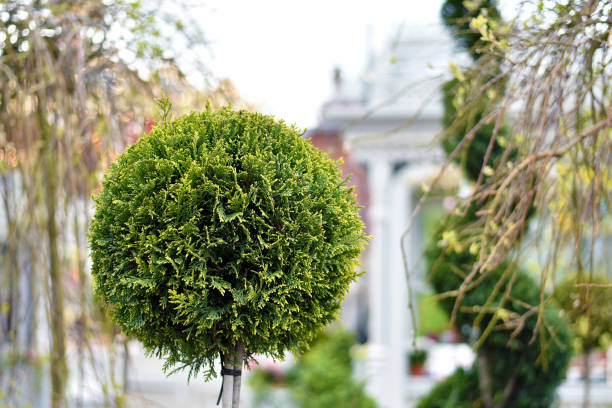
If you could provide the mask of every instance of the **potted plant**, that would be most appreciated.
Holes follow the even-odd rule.
[[[424,366],[427,359],[428,354],[426,350],[422,349],[416,349],[409,354],[409,358],[410,374],[414,376],[422,376],[426,374]]]
[[[188,369],[190,377],[202,372],[207,379],[216,374],[213,363],[221,356],[223,380],[223,407],[238,407],[241,367],[257,353],[281,359],[287,350],[300,354],[320,331],[337,317],[341,302],[353,281],[358,277],[358,259],[366,240],[354,195],[334,161],[311,145],[296,128],[265,115],[226,108],[191,113],[172,121],[167,120],[170,106],[167,102],[163,116],[164,120],[118,157],[105,174],[100,193],[95,197],[96,209],[89,235],[95,292],[108,306],[111,315],[125,333],[141,341],[148,352],[166,360],[165,369]]]

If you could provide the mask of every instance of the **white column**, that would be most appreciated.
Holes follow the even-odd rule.
[[[390,377],[388,393],[391,407],[405,407],[404,393],[407,377],[407,355],[406,345],[411,340],[407,333],[412,334],[410,330],[412,326],[408,305],[408,295],[406,274],[401,247],[401,238],[407,226],[407,220],[411,212],[410,188],[406,184],[401,176],[402,172],[392,178],[390,191],[391,197],[389,232],[389,261],[388,266],[389,294],[388,292],[389,302],[387,313],[390,319],[389,332],[389,345],[388,370]],[[403,244],[407,251],[408,262],[411,262],[411,248],[409,237]]]
[[[387,199],[388,184],[391,174],[391,164],[383,159],[368,161],[368,178],[369,200],[368,219],[370,226],[370,233],[373,237],[369,245],[367,264],[368,300],[369,304],[368,329],[368,337],[367,390],[377,401],[381,408],[394,408],[388,398],[388,392],[389,376],[387,370],[388,353],[386,343],[385,326],[386,312],[385,303],[386,298],[384,278],[386,264],[385,259],[385,235],[388,212]]]
[[[369,163],[368,170],[369,205],[368,218],[371,227],[369,232],[373,237],[369,244],[369,258],[367,263],[369,307],[369,322],[368,335],[370,343],[379,344],[384,342],[384,323],[385,317],[384,302],[386,295],[384,285],[385,262],[384,251],[387,218],[389,214],[389,210],[386,199],[389,179],[391,175],[391,165],[382,160]]]

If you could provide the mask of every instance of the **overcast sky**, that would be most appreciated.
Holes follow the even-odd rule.
[[[334,66],[340,66],[346,78],[357,77],[364,68],[367,52],[367,33],[370,32],[374,48],[381,48],[385,40],[393,34],[401,24],[432,23],[437,22],[441,0],[386,0],[368,1],[346,0],[207,0],[204,6],[198,9],[198,18],[209,41],[213,57],[212,70],[216,76],[230,78],[244,98],[255,105],[260,111],[273,114],[303,128],[316,126],[320,106],[331,93],[331,73]]]

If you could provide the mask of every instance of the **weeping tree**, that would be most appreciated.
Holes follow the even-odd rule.
[[[470,225],[483,224],[487,244],[480,247],[477,253],[479,271],[499,265],[524,237],[523,231],[529,217],[536,214],[540,221],[550,221],[547,228],[538,228],[533,237],[536,248],[546,242],[541,277],[542,299],[548,298],[546,293],[555,277],[555,271],[578,270],[578,275],[590,275],[602,260],[600,246],[602,234],[609,234],[610,176],[611,153],[610,66],[610,1],[601,0],[559,2],[538,1],[526,2],[516,18],[508,22],[492,18],[496,14],[489,11],[471,14],[469,30],[480,35],[481,40],[472,45],[473,65],[455,69],[456,80],[449,99],[456,111],[447,118],[447,136],[463,126],[464,130],[453,136],[455,148],[449,152],[450,159],[464,162],[469,152],[479,149],[483,158],[472,167],[471,176],[475,182],[466,204],[477,203],[481,208]],[[491,135],[484,142],[477,137],[482,131]],[[527,206],[516,203],[534,201]]]
[[[462,68],[453,66],[454,79],[444,86],[444,127],[442,141],[450,161],[458,161],[472,183],[472,192],[442,224],[427,253],[431,282],[452,320],[474,346],[477,358],[472,368],[458,371],[436,387],[419,403],[421,407],[445,406],[450,401],[453,406],[512,407],[550,407],[555,401],[555,389],[564,377],[572,342],[565,319],[550,298],[555,272],[570,270],[573,263],[583,264],[581,253],[562,251],[565,244],[583,246],[585,238],[594,240],[601,211],[607,206],[610,157],[609,109],[599,103],[609,103],[605,76],[607,52],[602,39],[609,34],[610,5],[603,2],[535,3],[535,11],[526,21],[522,12],[510,23],[502,21],[493,1],[476,3],[448,0],[442,10],[442,15],[472,56],[473,64]],[[520,266],[521,256],[534,241],[537,245],[543,237],[553,243],[542,248],[546,261],[539,273],[539,282]],[[589,177],[588,186],[573,182],[572,193],[566,195],[567,180],[578,177],[583,171]],[[560,214],[584,225],[567,228],[568,224],[558,224]],[[595,228],[587,236],[581,233],[589,223]],[[529,231],[529,221],[535,219],[537,230]],[[590,268],[595,267],[595,255],[591,251]],[[570,162],[575,174],[565,172]]]
[[[96,292],[108,305],[112,316],[124,332],[140,340],[149,352],[166,360],[164,369],[188,369],[190,377],[202,372],[207,380],[215,374],[214,360],[221,357],[223,408],[239,407],[241,366],[256,354],[265,354],[281,359],[287,349],[298,354],[306,349],[320,331],[337,317],[342,299],[357,276],[357,261],[366,239],[353,192],[347,186],[336,163],[302,137],[300,132],[269,116],[226,108],[213,111],[210,107],[201,113],[193,112],[171,122],[165,113],[163,122],[116,159],[105,176],[102,190],[96,198],[96,212],[89,232]]]
[[[612,70],[610,63],[611,1],[543,2],[528,2],[515,20],[507,24],[496,23],[484,13],[471,20],[471,28],[482,35],[483,41],[475,46],[482,55],[473,65],[459,72],[454,100],[462,103],[458,112],[467,112],[486,101],[486,108],[452,153],[452,157],[460,157],[473,143],[479,130],[494,125],[484,158],[490,157],[499,143],[505,150],[494,163],[484,163],[467,203],[478,203],[483,205],[470,226],[483,225],[487,244],[477,250],[477,271],[497,266],[519,244],[523,253],[530,246],[541,253],[543,261],[540,273],[540,304],[549,303],[553,287],[567,272],[577,278],[574,291],[582,292],[593,283],[598,287],[602,285],[592,281],[600,268],[611,272],[605,253],[609,249],[612,147],[611,125],[612,121],[611,94],[609,80]],[[533,230],[529,242],[524,242],[523,229],[531,215],[537,215],[538,228]],[[514,203],[527,199],[534,201],[531,209]],[[593,292],[586,290],[585,304],[593,304],[589,299]],[[610,284],[603,284],[608,291]]]
[[[471,193],[448,222],[446,230],[430,253],[443,252],[459,259],[461,267],[445,268],[455,276],[454,286],[440,281],[440,296],[448,299],[448,308],[456,322],[470,312],[476,347],[483,348],[501,328],[513,329],[511,339],[519,338],[521,332],[532,333],[529,343],[542,345],[542,359],[550,350],[549,344],[564,344],[557,334],[551,312],[553,287],[563,273],[571,272],[577,279],[570,290],[584,293],[587,316],[589,308],[595,308],[593,287],[609,290],[610,284],[593,281],[598,267],[606,267],[606,237],[609,233],[610,171],[612,159],[610,74],[611,2],[606,0],[565,2],[541,1],[526,2],[513,20],[506,22],[493,18],[500,13],[477,10],[479,3],[452,1],[469,13],[461,28],[481,37],[470,46],[474,62],[468,67],[454,67],[455,80],[445,97],[454,110],[445,119],[444,137],[450,161],[457,160],[464,165],[473,182]],[[508,267],[508,261],[531,249],[539,251],[544,261],[538,274],[539,288],[525,300],[513,294],[525,279]],[[485,385],[479,370],[456,374],[437,389],[438,394],[453,391],[453,395],[468,393],[467,384]],[[463,303],[488,280],[493,290],[471,305]],[[528,231],[528,220],[538,226]],[[429,398],[421,406],[434,406]],[[443,262],[432,261],[434,269]]]
[[[64,406],[67,374],[67,347],[77,344],[80,372],[74,377],[83,378],[84,365],[89,364],[97,374],[108,399],[114,394],[113,369],[98,372],[89,338],[104,327],[95,321],[88,280],[85,237],[88,226],[89,197],[99,182],[98,174],[118,151],[123,150],[132,133],[140,134],[144,120],[153,108],[146,103],[156,88],[156,75],[142,76],[176,64],[177,54],[169,53],[179,41],[160,35],[160,25],[177,19],[155,9],[148,9],[136,2],[118,1],[22,1],[2,0],[0,5],[0,189],[2,196],[2,249],[3,259],[0,289],[0,346],[2,403],[43,405],[44,401],[35,398],[36,390],[26,388],[41,374],[32,371],[38,353],[48,353],[35,342],[39,330],[50,331],[49,362],[53,408]],[[189,23],[179,26],[185,43],[195,47],[203,41],[200,33],[191,29]],[[76,404],[82,402],[82,388]]]

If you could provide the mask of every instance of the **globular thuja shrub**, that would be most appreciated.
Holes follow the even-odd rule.
[[[335,319],[342,300],[350,285],[357,277],[358,258],[366,240],[354,195],[334,162],[304,139],[296,129],[265,115],[223,108],[215,111],[208,108],[202,113],[192,113],[157,126],[119,157],[105,175],[99,195],[95,197],[96,209],[89,236],[93,262],[92,271],[97,295],[107,303],[112,315],[124,332],[140,340],[151,353],[166,359],[166,367],[189,368],[192,375],[202,370],[207,376],[214,375],[213,361],[221,353],[231,354],[230,345],[241,343],[248,357],[261,352],[280,359],[286,350],[299,352],[305,349],[322,328]]]

